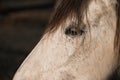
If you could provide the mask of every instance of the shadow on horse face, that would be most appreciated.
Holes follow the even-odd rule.
[[[40,41],[30,54],[26,59],[18,70],[14,78],[14,80],[119,80],[119,67],[120,43],[120,22],[119,18],[120,14],[120,8],[118,4],[120,4],[120,0],[90,0],[60,0],[55,9],[53,16],[48,25],[48,27],[45,32],[45,33]]]

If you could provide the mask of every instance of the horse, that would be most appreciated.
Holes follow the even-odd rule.
[[[40,41],[25,60],[17,71],[13,79],[14,80],[120,80],[120,0],[58,0],[56,4],[56,6],[52,15],[42,38]]]

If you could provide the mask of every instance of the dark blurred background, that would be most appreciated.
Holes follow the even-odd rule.
[[[46,25],[47,24],[50,17],[51,13],[53,10],[54,5],[56,1],[54,0],[0,0],[0,80],[12,80],[13,76],[18,68],[22,62],[30,52],[35,46],[38,42],[40,40],[41,36],[42,35]]]

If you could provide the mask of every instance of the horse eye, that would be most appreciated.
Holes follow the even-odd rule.
[[[65,34],[68,35],[74,36],[78,35],[78,32],[76,27],[69,27],[65,30]]]
[[[71,36],[80,36],[84,34],[85,33],[84,29],[78,27],[72,26],[68,26],[70,27],[66,28],[65,33],[66,35]]]

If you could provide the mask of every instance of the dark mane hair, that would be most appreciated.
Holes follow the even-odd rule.
[[[61,23],[65,20],[66,20],[66,18],[70,15],[75,14],[75,15],[78,20],[76,21],[80,22],[81,22],[81,21],[83,17],[83,13],[86,11],[89,4],[90,0],[59,0],[57,4],[57,7],[56,7],[52,17],[48,25],[49,27],[48,26],[45,32],[46,33],[47,32],[51,32],[56,30],[60,24]]]

